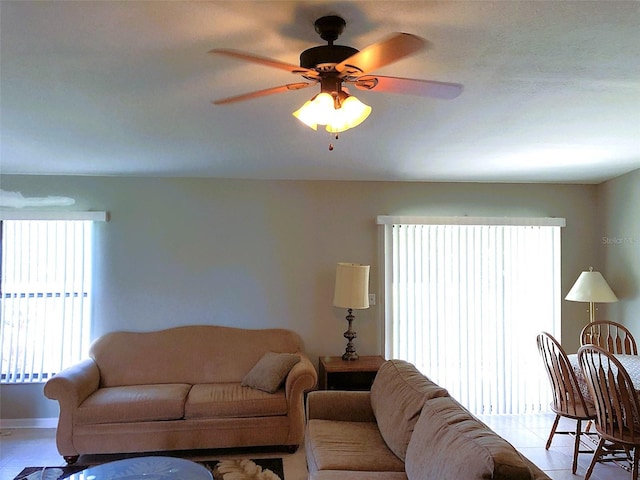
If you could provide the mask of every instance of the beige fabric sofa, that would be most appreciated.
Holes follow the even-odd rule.
[[[90,358],[56,375],[45,384],[44,392],[46,396],[59,402],[60,412],[57,430],[57,449],[70,464],[82,454],[141,452],[273,445],[282,446],[293,452],[304,438],[304,393],[316,386],[317,376],[315,368],[304,353],[301,338],[294,332],[282,329],[251,330],[218,326],[185,326],[154,332],[116,332],[107,334],[96,340],[90,348]],[[281,387],[272,393],[241,385],[242,381],[267,352],[295,353],[301,360],[292,367]]]
[[[305,450],[311,480],[477,480],[484,479],[509,480],[550,479],[539,468],[515,450],[513,446],[473,416],[443,389],[418,372],[412,364],[398,360],[386,361],[377,374],[370,392],[322,391],[309,392],[307,399],[307,422],[305,438]]]

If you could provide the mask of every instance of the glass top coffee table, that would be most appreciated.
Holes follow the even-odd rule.
[[[146,456],[119,460],[88,468],[69,477],[69,479],[84,480],[207,480],[213,480],[213,476],[206,468],[199,464],[191,461],[179,458],[162,456]]]

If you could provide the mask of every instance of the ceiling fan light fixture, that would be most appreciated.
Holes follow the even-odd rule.
[[[286,84],[225,98],[211,102],[216,105],[232,103],[284,92],[306,88],[319,83],[321,93],[313,97],[292,114],[311,129],[317,130],[320,123],[332,134],[339,133],[359,125],[368,117],[372,109],[349,94],[344,84],[351,84],[361,90],[406,94],[445,99],[455,99],[463,90],[463,85],[434,81],[376,75],[375,71],[426,48],[430,45],[426,40],[408,33],[396,32],[384,39],[359,50],[355,48],[334,43],[344,30],[347,21],[337,15],[329,15],[317,19],[314,25],[316,31],[327,44],[309,48],[301,52],[299,65],[230,49],[214,48],[211,52],[300,75],[307,81]]]
[[[370,114],[372,110],[370,106],[365,104],[354,96],[349,95],[346,98],[342,100],[340,108],[335,110],[333,119],[331,123],[326,125],[326,130],[332,133],[339,133],[360,125]]]
[[[317,130],[317,125],[325,125],[328,132],[333,133],[340,133],[356,126],[363,122],[367,118],[371,112],[371,107],[363,103],[355,97],[340,91],[341,95],[334,96],[326,92],[322,92],[305,103],[302,107],[293,113],[293,116],[312,129]]]
[[[334,98],[330,93],[322,92],[308,101],[299,109],[293,113],[293,116],[297,118],[312,129],[316,130],[318,124],[322,125],[326,125],[331,122],[335,114],[335,105]]]
[[[317,123],[314,116],[314,108],[312,102],[313,99],[305,102],[299,109],[292,113],[292,115],[303,123],[314,130],[317,130]]]

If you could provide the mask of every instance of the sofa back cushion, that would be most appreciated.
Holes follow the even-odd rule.
[[[427,399],[448,396],[447,390],[439,386],[420,373],[413,364],[401,360],[389,360],[382,365],[375,378],[371,390],[371,403],[378,427],[382,436],[390,450],[401,459],[405,459],[408,444],[424,403]]]
[[[478,480],[483,479],[506,480],[529,480],[534,478],[533,473],[526,461],[514,447],[473,416],[452,397],[434,399],[427,401],[417,422],[407,450],[405,468],[409,480],[421,480],[427,478],[442,480]]]
[[[97,339],[90,348],[90,355],[96,362],[100,371],[101,387],[164,383],[186,383],[190,384],[205,383],[240,382],[266,352],[289,353],[301,352],[303,347],[301,338],[293,331],[281,329],[265,329],[257,330],[207,325],[177,327],[154,332],[111,332]]]

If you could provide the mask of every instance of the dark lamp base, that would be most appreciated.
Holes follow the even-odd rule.
[[[353,361],[358,360],[359,356],[357,353],[353,352],[345,352],[342,357],[343,360],[348,361]]]
[[[353,343],[353,339],[357,338],[356,332],[352,328],[352,324],[354,317],[352,314],[352,309],[348,309],[348,314],[346,318],[348,322],[348,330],[344,334],[344,336],[348,341],[345,352],[342,357],[343,360],[348,361],[353,361],[359,358]]]

